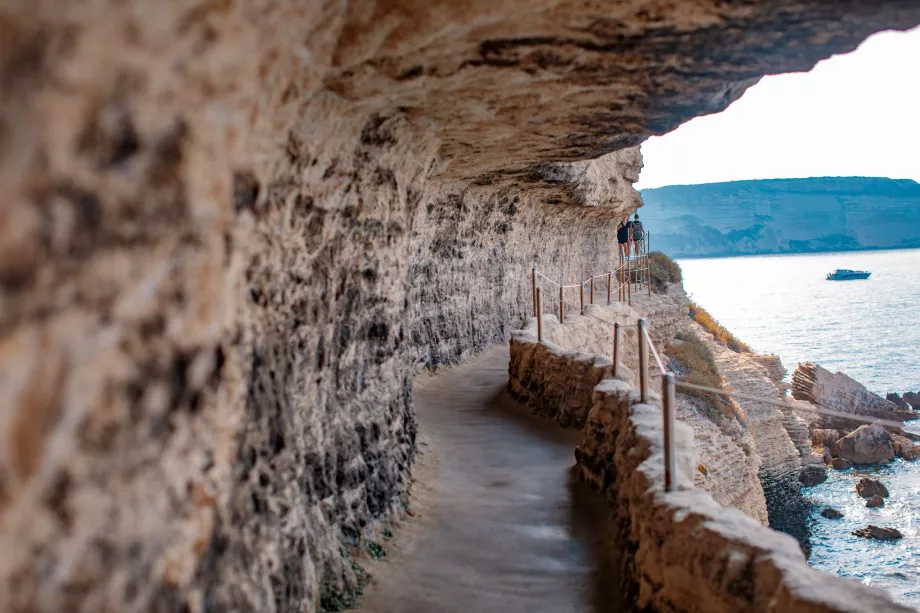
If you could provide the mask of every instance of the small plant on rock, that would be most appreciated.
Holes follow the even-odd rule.
[[[664,253],[656,251],[649,253],[648,257],[649,261],[649,275],[651,283],[651,289],[656,293],[661,293],[666,291],[669,283],[679,283],[682,279],[682,272],[680,267],[677,263]]]
[[[696,303],[690,302],[690,317],[711,333],[716,340],[737,353],[748,353],[753,352],[748,345],[741,341],[725,328],[707,311]]]

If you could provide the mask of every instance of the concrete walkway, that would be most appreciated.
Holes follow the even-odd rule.
[[[626,610],[620,601],[618,552],[605,544],[607,505],[569,477],[579,433],[561,429],[554,423],[534,416],[507,396],[507,346],[490,348],[473,361],[433,377],[416,379],[415,399],[420,425],[420,451],[410,503],[411,518],[398,529],[395,539],[387,544],[387,560],[368,564],[375,581],[361,602],[361,610],[370,613],[416,613],[613,612]]]

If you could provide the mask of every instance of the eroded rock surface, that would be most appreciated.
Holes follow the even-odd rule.
[[[889,493],[886,487],[880,481],[862,477],[856,486],[856,490],[859,495],[864,498],[870,498],[874,496],[888,497]]]
[[[890,461],[895,458],[891,440],[891,436],[885,428],[878,424],[862,426],[853,432],[837,441],[832,450],[834,456],[848,460],[855,464],[876,464]]]
[[[120,0],[58,2],[7,0],[0,9],[0,282],[0,393],[6,410],[0,423],[0,566],[2,610],[19,611],[179,610],[307,611],[357,584],[346,547],[400,509],[414,451],[415,420],[410,391],[413,371],[463,359],[491,340],[504,340],[530,306],[527,276],[533,260],[555,274],[593,272],[604,258],[615,220],[639,205],[629,187],[641,163],[632,146],[693,116],[722,110],[763,74],[808,69],[820,58],[852,49],[872,31],[920,23],[920,8],[893,0],[877,3],[780,2],[649,5],[645,2],[555,3],[377,3],[277,0],[262,3]]]
[[[842,373],[832,373],[818,365],[810,363],[801,363],[793,374],[792,381],[792,394],[794,398],[808,402],[822,409],[869,418],[876,418],[899,421],[914,419],[920,417],[916,411],[905,409],[867,390],[865,386]],[[844,416],[821,414],[816,419],[815,427],[826,429],[836,429],[848,432],[862,425],[865,421],[855,421]]]
[[[903,538],[903,534],[898,529],[887,527],[879,527],[874,525],[870,525],[866,528],[858,529],[851,534],[869,539],[884,540],[894,540]]]

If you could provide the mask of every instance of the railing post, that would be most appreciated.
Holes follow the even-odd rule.
[[[532,288],[533,300],[534,316],[536,316],[538,308],[537,303],[537,294],[536,271],[535,264],[532,268]]]
[[[647,361],[648,357],[647,346],[645,338],[646,318],[639,318],[638,323],[638,338],[639,360],[640,400],[643,404],[648,401]]]
[[[536,288],[536,302],[537,314],[538,338],[538,342],[542,342],[542,318],[541,297],[540,288]]]
[[[613,350],[612,354],[613,368],[613,375],[615,378],[618,374],[619,351],[620,331],[620,322],[615,322],[614,327]]]
[[[610,306],[611,302],[611,291],[612,275],[612,271],[608,272],[607,279],[607,306]]]
[[[594,278],[593,275],[590,281],[590,295],[589,304],[593,305],[594,303]]]
[[[627,287],[627,303],[631,305],[631,287],[632,283],[631,266],[630,260],[628,256],[627,258],[626,265]]]
[[[664,443],[665,478],[665,492],[674,491],[674,482],[676,475],[676,455],[674,449],[674,439],[675,417],[674,405],[675,395],[675,378],[673,373],[667,373],[664,377],[663,395]]]
[[[582,282],[579,287],[580,293],[580,314],[584,315],[584,282]]]
[[[564,322],[565,313],[564,308],[564,304],[563,287],[564,286],[560,285],[559,290],[559,319],[560,323]]]

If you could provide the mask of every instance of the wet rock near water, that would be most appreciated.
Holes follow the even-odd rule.
[[[881,540],[893,540],[903,538],[903,534],[896,529],[888,527],[881,527],[870,525],[868,527],[853,531],[852,534],[863,538]]]
[[[884,506],[885,502],[884,498],[878,495],[872,495],[867,501],[865,506],[868,508],[876,508]]]
[[[864,498],[872,498],[873,496],[877,496],[885,498],[889,496],[889,492],[884,484],[877,480],[864,477],[856,484],[856,490],[859,495]]]
[[[827,473],[826,468],[823,464],[813,463],[808,463],[801,468],[799,479],[804,487],[811,487],[820,484],[827,480]]]
[[[916,444],[911,440],[904,436],[895,433],[892,437],[892,444],[895,455],[908,461],[912,461],[920,457],[920,445]]]
[[[838,510],[833,508],[827,507],[822,510],[821,513],[822,516],[829,519],[838,519],[844,517],[843,513]]]
[[[862,426],[836,442],[831,451],[835,457],[844,458],[856,464],[876,464],[891,461],[894,457],[894,451],[891,436],[885,428],[878,424]]]
[[[831,466],[835,469],[840,470],[844,470],[849,469],[853,467],[853,463],[843,458],[833,458],[831,462]]]
[[[896,393],[890,393],[886,394],[886,399],[898,406],[899,409],[904,410],[909,410],[920,411],[920,393],[916,392],[907,392],[903,394],[903,396]]]

